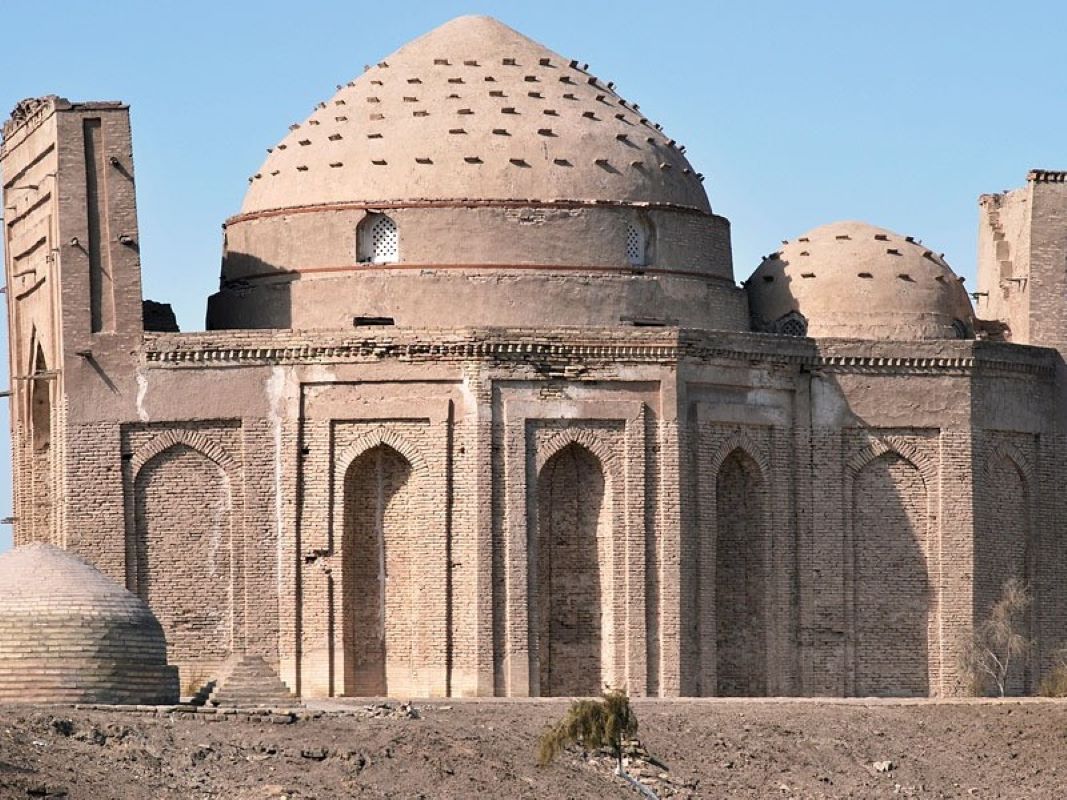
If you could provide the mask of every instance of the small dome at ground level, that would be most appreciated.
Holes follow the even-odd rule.
[[[754,329],[763,331],[820,338],[845,338],[889,340],[965,339],[974,337],[974,316],[971,302],[959,278],[941,256],[915,239],[860,222],[837,222],[819,227],[784,244],[780,251],[766,258],[745,283]]]
[[[162,704],[178,702],[178,672],[166,662],[166,641],[159,622],[145,603],[80,558],[52,545],[37,543],[26,545],[0,555],[0,702],[85,702],[127,704]]]

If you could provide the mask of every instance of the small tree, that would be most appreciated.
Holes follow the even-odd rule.
[[[1052,665],[1050,669],[1042,678],[1038,688],[1038,693],[1043,696],[1050,697],[1067,697],[1067,645],[1061,645],[1052,654]]]
[[[544,732],[539,741],[539,763],[543,766],[549,763],[569,744],[580,744],[588,750],[609,748],[617,762],[617,773],[625,775],[623,764],[623,742],[637,734],[638,723],[625,691],[611,690],[605,692],[600,700],[576,700],[561,721]]]
[[[989,616],[975,627],[973,636],[965,650],[963,658],[963,669],[969,680],[976,695],[994,687],[1002,698],[1006,693],[1007,682],[1013,665],[1028,653],[1031,643],[1026,634],[1028,630],[1027,617],[1032,598],[1029,588],[1015,576],[1003,583],[1000,596],[990,610]]]

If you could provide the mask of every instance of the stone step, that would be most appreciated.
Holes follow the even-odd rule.
[[[208,704],[219,706],[297,706],[299,702],[276,673],[262,657],[248,654],[239,654],[228,660],[219,671],[219,677],[206,699]]]

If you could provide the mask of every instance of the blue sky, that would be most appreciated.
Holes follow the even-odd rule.
[[[183,330],[202,328],[206,297],[217,285],[222,220],[238,210],[244,190],[271,145],[341,84],[410,39],[459,14],[488,13],[567,56],[581,59],[688,148],[689,159],[704,173],[713,208],[732,220],[736,275],[742,280],[779,241],[831,220],[860,219],[924,239],[973,284],[978,194],[1020,186],[1029,168],[1067,169],[1067,70],[1059,40],[1067,22],[1067,4],[1052,2],[772,2],[464,2],[198,2],[0,2],[0,110],[7,112],[22,97],[53,93],[75,100],[121,99],[132,105],[145,296],[174,304]],[[10,456],[4,439],[0,453],[0,517],[10,510]],[[9,544],[9,531],[2,530],[0,550]]]

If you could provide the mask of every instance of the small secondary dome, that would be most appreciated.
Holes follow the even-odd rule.
[[[817,338],[835,337],[881,340],[913,340],[974,338],[974,319],[972,306],[959,278],[942,257],[911,237],[906,237],[860,222],[837,222],[819,227],[785,244],[780,251],[766,258],[746,283],[754,329],[791,334],[806,326],[806,335]]]
[[[406,45],[337,91],[275,146],[251,182],[241,213],[352,202],[404,202],[443,199],[640,202],[711,210],[701,182],[678,146],[606,83],[589,74],[583,64],[564,58],[489,16],[465,16],[452,20]]]
[[[166,643],[161,626],[146,604],[81,559],[54,546],[39,543],[22,546],[0,556],[0,702],[88,702],[116,704],[166,704],[178,701],[178,672],[166,663]]]

